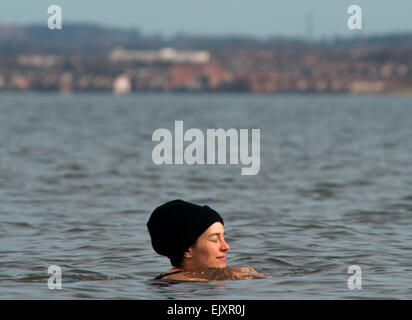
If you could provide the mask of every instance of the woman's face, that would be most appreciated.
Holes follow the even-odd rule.
[[[200,268],[211,267],[222,268],[226,267],[226,253],[230,248],[224,239],[224,230],[223,225],[219,222],[215,222],[199,237],[194,245],[189,248],[185,255],[191,268]]]

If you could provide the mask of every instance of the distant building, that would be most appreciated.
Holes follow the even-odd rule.
[[[72,91],[73,85],[73,75],[69,72],[65,72],[59,76],[59,81],[58,79],[59,84],[59,88],[60,92],[65,93]]]
[[[131,82],[128,76],[126,75],[120,75],[114,80],[113,85],[113,92],[116,94],[125,94],[130,92],[131,90]]]
[[[17,59],[17,63],[22,66],[27,67],[48,68],[52,67],[61,62],[61,58],[57,56],[53,55],[19,55]]]
[[[350,88],[350,92],[355,93],[373,93],[382,92],[386,89],[384,81],[355,81],[351,83]]]
[[[121,48],[117,48],[112,51],[109,58],[113,62],[132,61],[144,63],[179,63],[200,64],[204,64],[210,62],[210,53],[207,51],[179,51],[172,48],[165,48],[158,50],[128,50]]]
[[[11,88],[17,90],[26,90],[30,89],[30,83],[27,77],[23,75],[15,73],[12,75],[10,80]]]

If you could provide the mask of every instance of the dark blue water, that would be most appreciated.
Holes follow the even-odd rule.
[[[99,95],[1,94],[0,103],[0,298],[44,299],[92,298],[97,299],[323,299],[412,298],[412,188],[412,99],[406,96],[282,95],[220,94],[213,95],[141,94],[126,96]],[[227,240],[231,247],[228,256],[228,265],[251,266],[274,277],[262,280],[169,284],[152,281],[153,277],[169,268],[168,260],[155,254],[151,247],[146,223],[152,209],[176,197],[213,207],[224,217]],[[184,120],[185,129],[230,128],[259,128],[261,132],[261,169],[257,176],[241,176],[241,165],[155,165],[152,160],[152,132],[159,128],[174,129],[174,120]],[[49,265],[59,265],[62,269],[63,289],[51,291],[47,285]],[[350,290],[347,285],[349,265],[359,265],[362,271],[362,290]]]

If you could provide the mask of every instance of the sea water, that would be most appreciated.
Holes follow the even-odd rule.
[[[327,299],[412,298],[412,188],[412,99],[407,96],[361,95],[223,94],[171,94],[143,93],[120,96],[104,94],[35,94],[1,93],[0,102],[0,298],[21,299]],[[231,247],[226,262],[231,266],[250,266],[273,277],[269,279],[207,283],[169,283],[152,279],[170,268],[169,261],[153,252],[146,224],[153,209],[164,202],[178,198],[211,206],[223,216],[227,241]],[[159,128],[172,129],[175,122],[181,120],[188,128],[261,129],[260,172],[253,176],[239,175],[239,165],[156,165],[152,159],[152,133]],[[48,269],[52,264],[61,267],[62,289],[52,291],[48,286]],[[350,289],[348,268],[354,265],[361,267],[362,289]]]

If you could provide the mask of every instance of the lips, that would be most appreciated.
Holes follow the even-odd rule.
[[[222,261],[226,261],[226,256],[221,256],[217,257],[217,259]]]

